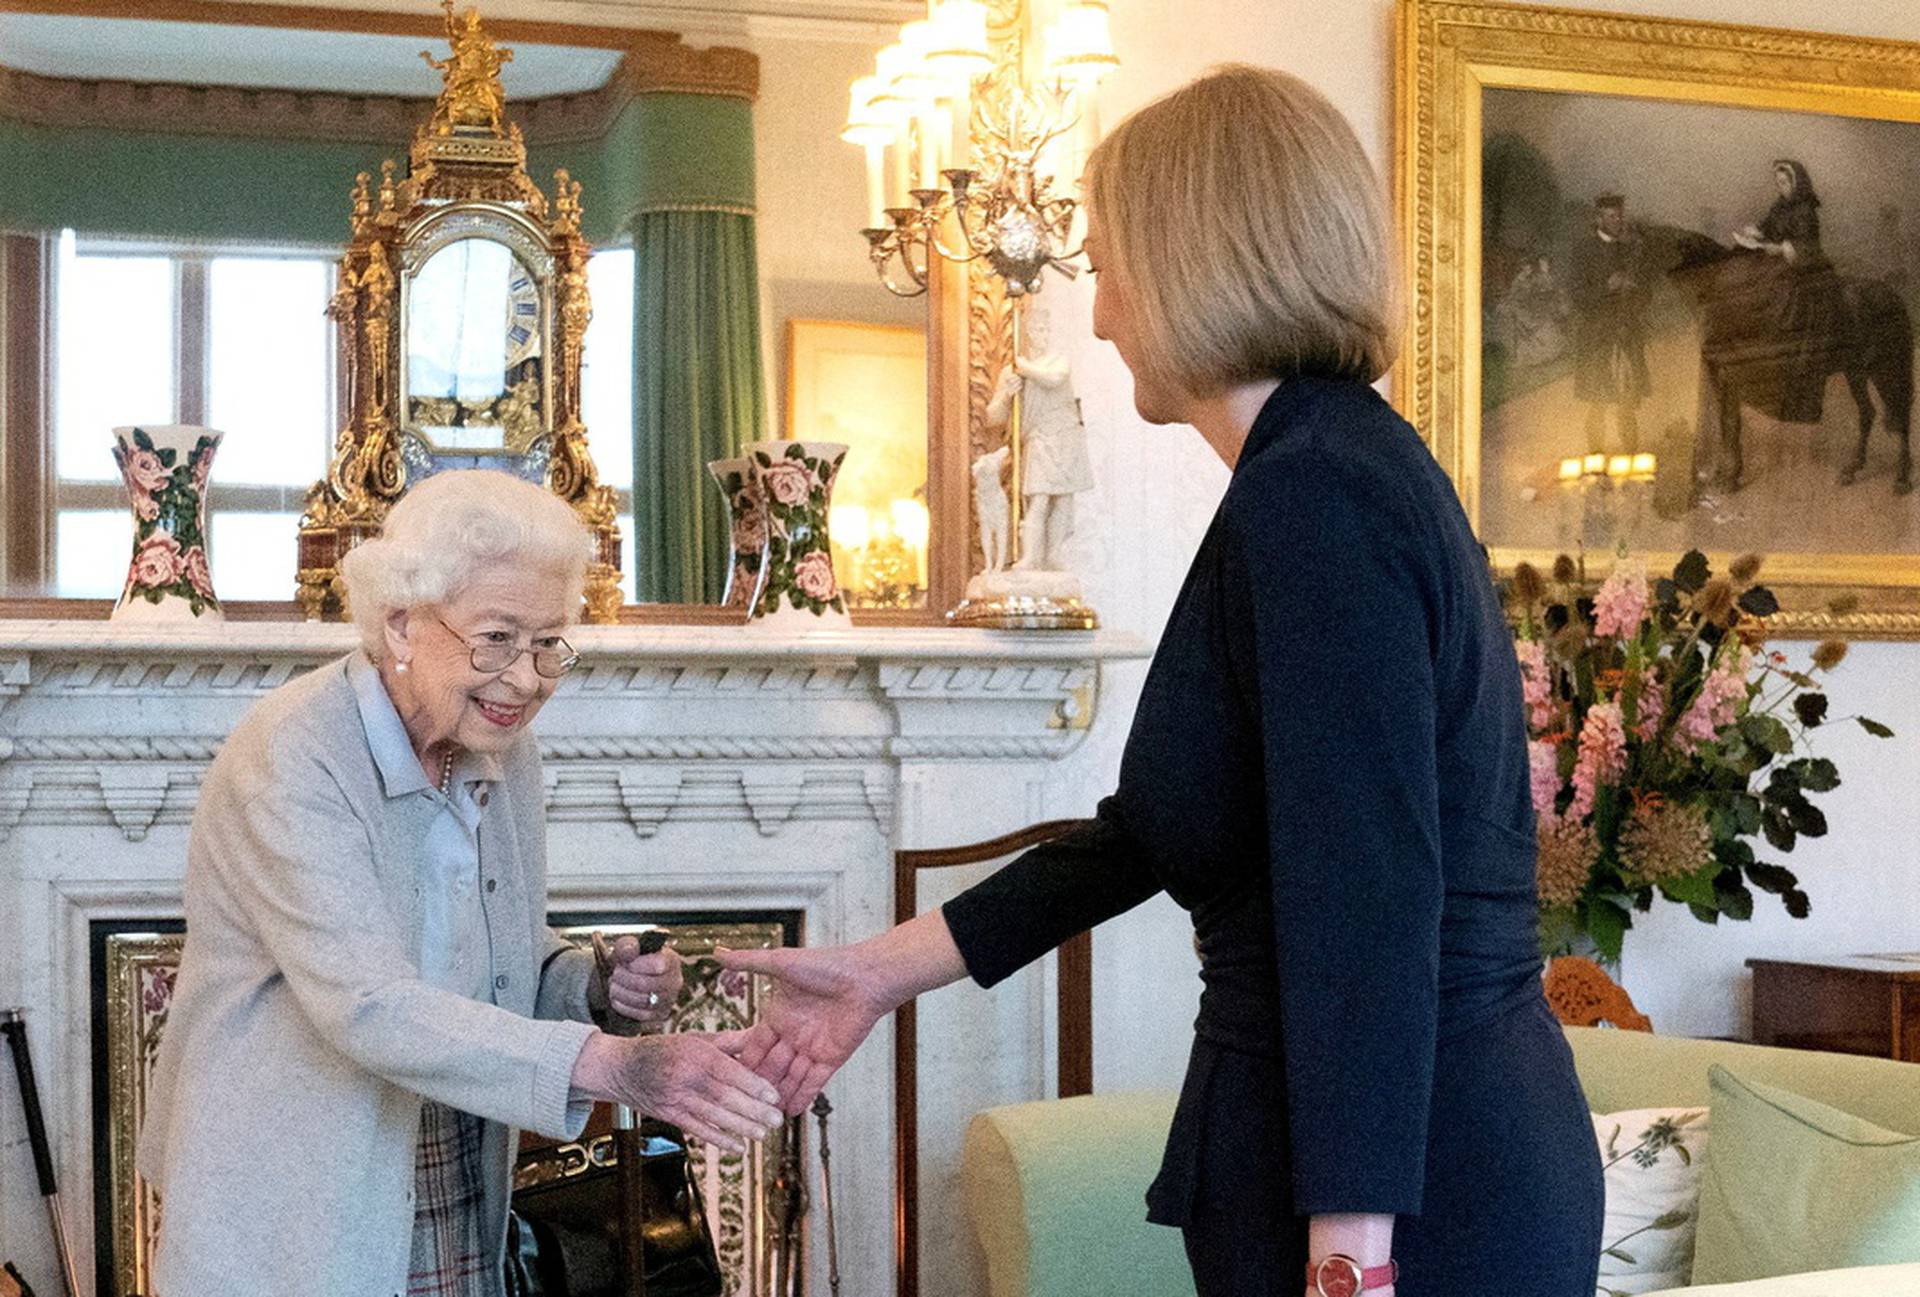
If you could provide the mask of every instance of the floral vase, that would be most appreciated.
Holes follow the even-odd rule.
[[[768,549],[763,577],[749,620],[792,630],[851,626],[844,596],[837,584],[831,560],[828,520],[831,490],[847,448],[846,444],[779,440],[754,443],[745,448],[751,473],[768,511]]]
[[[707,467],[727,503],[729,521],[730,551],[727,582],[721,606],[747,612],[751,609],[760,590],[760,581],[765,570],[768,544],[768,521],[766,504],[752,471],[752,461],[745,457],[709,461]]]
[[[212,463],[223,434],[208,428],[178,425],[115,428],[114,454],[123,476],[134,520],[133,552],[125,584],[111,616],[115,620],[168,622],[219,621],[222,615],[212,582],[206,544],[206,490]]]

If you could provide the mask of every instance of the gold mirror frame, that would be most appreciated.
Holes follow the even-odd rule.
[[[616,622],[620,615],[619,541],[613,492],[599,483],[580,416],[580,358],[592,310],[585,271],[591,249],[581,234],[581,185],[556,171],[552,202],[526,172],[526,147],[518,125],[508,122],[498,69],[511,52],[498,50],[473,9],[456,21],[452,0],[442,0],[451,57],[439,63],[445,82],[430,118],[414,134],[406,177],[397,177],[394,161],[384,162],[376,192],[370,173],[360,172],[351,191],[351,238],[328,312],[338,325],[346,414],[326,476],[309,490],[300,524],[297,600],[308,621],[346,615],[338,563],[352,547],[379,534],[387,512],[414,476],[436,470],[440,454],[415,432],[406,405],[407,292],[412,277],[433,253],[462,237],[486,236],[504,244],[542,280],[542,435],[516,465],[500,453],[450,452],[455,459],[496,458],[525,477],[538,473],[550,490],[572,505],[594,539],[586,586],[586,619],[593,622]]]
[[[552,357],[555,339],[553,263],[545,232],[516,213],[485,204],[457,204],[428,214],[406,234],[401,245],[399,341],[402,348],[397,371],[399,424],[404,438],[418,439],[433,453],[474,457],[527,455],[539,438],[554,432],[554,391]],[[415,282],[435,255],[469,240],[484,240],[504,247],[517,265],[525,268],[535,283],[538,305],[534,326],[540,339],[539,392],[539,425],[537,431],[517,437],[512,428],[504,428],[502,451],[439,447],[414,419],[410,352]]]
[[[1450,474],[1476,528],[1481,522],[1481,93],[1493,87],[1664,99],[1684,103],[1802,111],[1920,123],[1920,45],[1884,40],[1511,5],[1399,0],[1395,179],[1410,309],[1405,345],[1393,378],[1394,401]],[[1768,581],[1786,608],[1768,621],[1773,632],[1792,638],[1920,639],[1920,554],[1768,554]],[[1495,546],[1489,554],[1502,575],[1523,559],[1550,566],[1553,553]],[[1857,600],[1856,611],[1835,613],[1828,605],[1843,595]],[[1652,567],[1669,566],[1679,555],[1648,554]]]

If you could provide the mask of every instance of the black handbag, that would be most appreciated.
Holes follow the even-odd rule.
[[[507,1297],[627,1297],[640,1290],[648,1297],[721,1297],[724,1281],[700,1190],[692,1174],[682,1131],[668,1123],[646,1119],[636,1129],[617,1131],[589,1145],[586,1167],[539,1177],[514,1192],[508,1228],[506,1275]],[[630,1269],[631,1239],[639,1239],[644,1289],[634,1286]]]

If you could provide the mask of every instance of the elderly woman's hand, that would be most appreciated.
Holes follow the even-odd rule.
[[[744,1032],[708,1035],[691,1033],[626,1038],[597,1033],[589,1039],[576,1062],[572,1078],[574,1088],[595,1098],[624,1104],[645,1115],[669,1121],[711,1145],[737,1153],[781,1123],[780,1096],[773,1084],[755,1074],[735,1058],[744,1046]]]
[[[641,954],[638,939],[630,935],[621,937],[612,946],[613,970],[608,980],[608,997],[613,1010],[624,1017],[647,1026],[660,1024],[667,1020],[680,994],[683,978],[681,959],[670,946],[650,954]]]

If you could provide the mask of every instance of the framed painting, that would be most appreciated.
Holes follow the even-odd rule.
[[[153,1251],[162,1217],[162,1201],[133,1166],[138,1133],[145,1116],[150,1077],[167,1019],[185,935],[181,923],[96,924],[94,1006],[95,1031],[97,1290],[115,1297],[138,1297],[151,1291]],[[716,946],[759,950],[796,943],[798,915],[715,914],[663,917],[674,947],[685,958],[685,983],[668,1030],[719,1031],[749,1026],[758,1018],[761,979],[724,971],[710,958]],[[778,1169],[766,1146],[756,1142],[746,1154],[721,1153],[690,1137],[688,1155],[708,1207],[729,1297],[755,1297],[773,1292],[773,1224],[768,1215],[768,1182]],[[604,1111],[575,1145],[523,1137],[516,1188],[581,1172],[604,1159],[607,1140]],[[551,915],[558,933],[585,947],[595,927],[612,937],[656,926],[631,912]]]
[[[1397,183],[1412,318],[1395,380],[1396,399],[1452,477],[1496,568],[1627,548],[1659,568],[1696,547],[1716,560],[1758,552],[1783,609],[1770,620],[1777,635],[1920,639],[1920,495],[1913,488],[1911,435],[1920,290],[1920,45],[1526,6],[1400,0]]]
[[[920,328],[845,321],[798,319],[788,321],[786,435],[791,440],[841,442],[850,447],[833,489],[830,529],[837,579],[858,607],[922,607],[927,603],[930,525],[928,486],[927,339]]]

